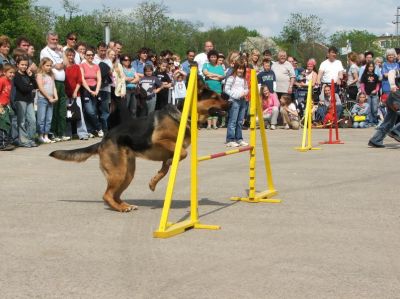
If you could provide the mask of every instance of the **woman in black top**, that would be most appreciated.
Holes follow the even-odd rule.
[[[33,92],[36,87],[36,82],[32,74],[28,75],[27,71],[29,63],[29,56],[19,56],[16,61],[17,71],[13,81],[15,88],[15,102],[17,110],[17,116],[19,139],[19,146],[24,147],[36,147],[37,145],[34,141],[34,137],[36,130],[36,121],[33,103]]]

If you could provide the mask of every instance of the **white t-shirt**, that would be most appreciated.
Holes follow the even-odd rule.
[[[321,79],[321,83],[329,83],[330,85],[332,78],[336,84],[337,81],[339,76],[339,72],[345,71],[344,70],[343,66],[340,60],[336,60],[332,62],[328,59],[323,62],[322,62],[320,66],[319,71],[323,71],[323,74]]]
[[[204,74],[202,72],[204,64],[209,62],[208,59],[207,54],[203,52],[204,53],[200,53],[195,56],[194,61],[196,61],[198,65],[198,72],[203,78],[204,76]]]
[[[52,60],[53,64],[54,65],[59,63],[63,63],[63,53],[59,51],[55,51],[46,46],[45,48],[41,50],[40,55],[40,60],[46,57]],[[52,72],[53,70],[55,80],[58,81],[65,81],[65,73],[64,69],[58,70],[53,67]]]
[[[290,82],[291,78],[295,78],[295,72],[293,67],[292,64],[287,61],[283,62],[285,63],[281,63],[277,62],[273,64],[271,68],[274,73],[275,73],[276,79],[276,87],[275,92],[283,93],[287,93],[290,86]]]
[[[79,64],[78,65],[81,63],[81,59],[79,53],[75,50],[74,49],[75,53],[75,57],[74,58],[75,64]],[[65,52],[65,51],[67,48],[67,46],[64,46],[63,51],[64,49],[64,54]]]

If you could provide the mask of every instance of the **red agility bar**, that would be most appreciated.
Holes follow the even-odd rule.
[[[333,108],[333,118],[334,118],[329,127],[329,141],[319,142],[321,144],[345,144],[339,138],[338,121],[336,105],[335,90],[335,84],[333,79],[332,78],[331,85],[331,104]],[[332,130],[333,125],[335,126],[336,140],[333,140],[332,137],[333,134]]]
[[[222,152],[205,156],[199,157],[198,160],[199,162],[203,161],[217,158],[229,155],[251,150],[254,148],[251,146],[247,146],[236,149],[230,150],[231,151]]]

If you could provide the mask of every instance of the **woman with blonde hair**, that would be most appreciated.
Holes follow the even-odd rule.
[[[258,49],[253,49],[251,52],[249,59],[249,66],[254,69],[255,69],[257,74],[262,70],[262,64],[260,60],[260,51],[256,50]]]
[[[126,92],[126,78],[123,67],[117,58],[116,52],[112,49],[107,49],[107,58],[111,61],[112,65],[112,69],[113,83],[111,86],[111,99],[110,112],[114,111],[118,101],[120,103],[122,99],[125,98]]]

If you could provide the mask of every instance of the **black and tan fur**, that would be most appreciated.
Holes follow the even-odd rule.
[[[100,167],[106,177],[107,183],[107,188],[104,194],[103,199],[109,206],[118,211],[123,212],[128,212],[137,208],[136,206],[127,204],[121,200],[121,195],[131,182],[134,177],[135,172],[136,158],[141,158],[156,161],[162,161],[161,169],[157,173],[149,182],[149,188],[154,191],[158,182],[167,174],[171,164],[176,143],[181,115],[180,111],[175,107],[171,105],[167,105],[164,109],[151,113],[148,117],[140,118],[130,118],[110,130],[105,136],[101,142],[95,144],[84,148],[71,150],[56,150],[49,155],[57,159],[68,161],[83,162],[93,155],[98,154],[100,159]],[[227,105],[222,99],[218,100],[213,98],[204,103],[199,100],[199,106],[202,109],[199,114],[227,109]],[[180,160],[184,159],[188,155],[186,150],[190,144],[190,128],[187,126],[186,132],[181,153]]]

